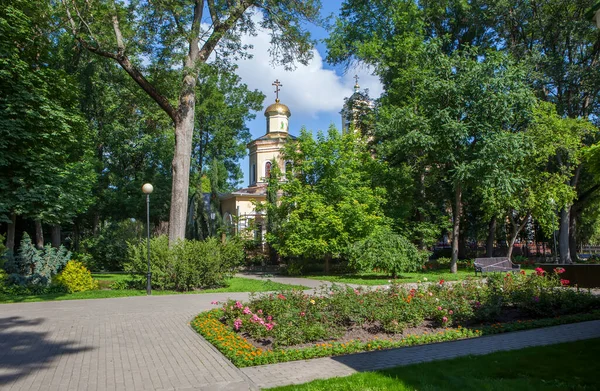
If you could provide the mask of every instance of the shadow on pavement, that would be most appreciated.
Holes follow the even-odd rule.
[[[16,316],[0,318],[0,386],[13,382],[27,376],[35,375],[35,371],[49,366],[54,358],[58,358],[62,355],[73,354],[89,350],[91,347],[75,347],[76,341],[57,342],[50,339],[49,333],[32,330],[26,328],[39,326],[44,323],[44,318],[28,319]]]

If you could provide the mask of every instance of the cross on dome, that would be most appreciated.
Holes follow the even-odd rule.
[[[360,88],[359,84],[358,83],[359,78],[358,75],[355,74],[354,79],[355,77],[355,83],[354,88],[355,92],[358,92]]]
[[[276,87],[275,91],[274,91],[276,94],[276,102],[278,102],[280,101],[278,96],[280,89],[280,88],[282,85],[279,81],[277,78],[276,81],[271,84]]]

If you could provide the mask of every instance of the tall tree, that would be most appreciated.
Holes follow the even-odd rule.
[[[274,235],[269,235],[268,240],[282,256],[299,257],[325,260],[325,270],[328,271],[331,259],[340,258],[347,254],[350,245],[357,241],[366,237],[378,227],[386,223],[382,208],[384,200],[384,188],[373,187],[371,167],[376,163],[370,155],[365,142],[360,140],[357,134],[351,133],[340,135],[336,129],[331,127],[326,135],[319,131],[315,139],[304,128],[295,142],[289,142],[285,147],[285,159],[293,162],[293,175],[286,173],[286,182],[281,184],[282,194],[280,201],[278,227]]]
[[[95,181],[89,131],[79,110],[76,83],[59,65],[60,60],[55,58],[55,40],[53,39],[49,5],[25,0],[0,2],[3,12],[0,16],[0,88],[2,92],[0,99],[0,213],[5,217],[10,216],[9,230],[14,229],[14,215],[21,215],[34,219],[41,233],[41,221],[56,224],[70,221],[73,217],[87,208],[91,201],[91,188]],[[9,232],[10,244],[14,244],[14,233]]]
[[[73,1],[61,0],[70,31],[79,44],[93,53],[115,60],[127,73],[159,106],[173,122],[175,138],[174,155],[172,164],[173,178],[170,211],[169,238],[171,242],[184,238],[187,215],[190,167],[196,103],[203,98],[197,94],[198,75],[201,64],[206,63],[216,50],[219,60],[226,61],[233,57],[247,55],[240,35],[254,33],[258,25],[271,33],[273,46],[271,50],[275,62],[290,66],[295,59],[305,63],[311,58],[311,41],[301,21],[316,21],[320,5],[318,0],[295,1],[291,0],[278,1],[272,0],[253,1],[245,0],[232,1],[218,0],[170,0],[157,2],[138,0],[126,2],[77,0]],[[175,96],[160,90],[156,85],[150,71],[153,67],[177,70],[180,80]],[[253,17],[253,10],[260,18]]]

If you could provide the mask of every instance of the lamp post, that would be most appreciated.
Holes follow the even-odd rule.
[[[151,295],[151,276],[150,255],[150,227],[149,222],[150,200],[150,195],[153,191],[153,186],[149,183],[147,183],[142,186],[142,190],[145,195],[146,193],[147,215],[147,295]]]

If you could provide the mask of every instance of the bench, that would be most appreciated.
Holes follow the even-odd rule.
[[[489,258],[476,258],[474,261],[475,273],[476,277],[478,272],[482,274],[485,272],[496,272],[515,271],[520,269],[520,265],[514,264],[506,257],[493,257]]]

